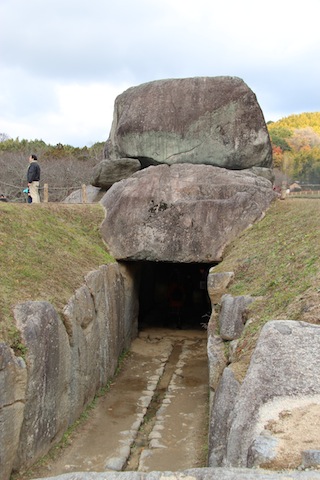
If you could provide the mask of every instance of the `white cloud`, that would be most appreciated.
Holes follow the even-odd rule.
[[[114,101],[117,95],[121,93],[130,86],[125,84],[116,86],[105,84],[87,84],[89,85],[68,84],[55,86],[55,93],[57,101],[54,109],[47,108],[42,111],[30,110],[26,116],[16,116],[14,121],[12,116],[6,120],[1,121],[0,131],[9,134],[12,138],[40,139],[52,145],[59,143],[68,144],[75,146],[88,146],[99,141],[107,141],[112,121]]]
[[[98,141],[106,141],[108,137],[112,121],[114,103],[115,97],[131,86],[123,84],[116,87],[106,84],[93,83],[84,86],[75,84],[63,85],[57,87],[60,109],[55,121],[59,122],[62,118],[65,130],[77,139],[81,146],[89,145]]]
[[[89,2],[82,0],[0,0],[0,16],[2,20],[0,35],[1,52],[0,63],[0,131],[22,138],[41,138],[49,143],[68,143],[78,146],[106,139],[109,133],[115,97],[130,86],[162,78],[228,75],[241,77],[256,94],[267,120],[299,112],[320,110],[320,97],[318,90],[320,79],[320,67],[318,61],[320,46],[320,31],[318,27],[320,8],[319,0],[306,0],[302,3],[292,0],[271,0],[266,4],[258,5],[256,0],[226,0],[220,3],[209,0],[93,0]]]

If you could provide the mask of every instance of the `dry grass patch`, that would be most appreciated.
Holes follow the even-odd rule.
[[[63,307],[74,292],[84,282],[84,277],[88,272],[114,260],[108,253],[105,245],[102,240],[99,229],[101,223],[104,218],[104,210],[99,204],[89,205],[67,205],[51,203],[36,205],[0,203],[0,262],[2,266],[2,279],[0,285],[0,341],[10,342],[10,337],[14,332],[14,326],[12,308],[18,303],[29,300],[36,301],[49,301],[59,310]]]
[[[225,253],[223,262],[216,267],[213,271],[234,271],[235,277],[228,291],[233,295],[251,295],[257,299],[249,306],[249,320],[239,343],[237,351],[237,360],[244,364],[235,366],[239,373],[238,378],[244,374],[262,327],[268,320],[281,319],[301,320],[320,324],[320,199],[288,199],[284,201],[279,200],[271,207],[264,218],[246,231],[235,241],[231,244]]]

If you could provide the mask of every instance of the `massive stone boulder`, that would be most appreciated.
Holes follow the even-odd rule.
[[[115,184],[110,188],[101,201],[106,210],[106,217],[101,227],[102,236],[114,257],[119,260],[142,260],[192,263],[208,263],[220,261],[225,247],[241,232],[262,217],[275,197],[271,182],[248,171],[234,171],[207,165],[180,164],[171,166],[165,165],[154,166],[141,170],[130,177]]]
[[[320,376],[319,372],[320,350],[320,326],[303,322],[283,320],[269,322],[263,327],[246,376],[237,394],[236,384],[229,370],[225,371],[216,393],[211,412],[209,466],[256,467],[284,470],[302,467],[304,451],[319,450],[319,433],[318,420],[320,412]],[[228,397],[233,399],[229,411],[226,411]],[[223,436],[217,435],[217,431],[223,431]],[[232,368],[232,363],[228,369]]]
[[[109,138],[105,148],[105,158],[111,160],[126,158],[138,159],[143,167],[160,163],[172,164],[183,163],[206,164],[232,169],[244,169],[252,167],[261,167],[270,168],[272,163],[271,144],[263,115],[254,93],[239,77],[206,77],[160,80],[130,88],[115,99],[114,116]]]

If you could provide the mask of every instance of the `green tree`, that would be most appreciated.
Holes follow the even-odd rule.
[[[280,147],[282,151],[290,151],[291,149],[290,144],[289,146],[288,140],[291,136],[292,135],[291,131],[287,130],[288,129],[278,128],[280,129],[275,129],[270,132],[270,138],[272,145],[276,147]]]

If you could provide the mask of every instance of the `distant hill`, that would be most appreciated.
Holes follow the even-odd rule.
[[[320,112],[308,112],[310,113],[293,114],[287,117],[281,119],[275,122],[268,122],[267,125],[269,131],[280,128],[288,129],[292,132],[297,129],[302,129],[310,127],[317,133],[320,135]]]
[[[286,182],[298,181],[305,184],[314,185],[320,185],[320,112],[312,112],[308,113],[294,114],[275,122],[268,122],[267,126],[271,141],[273,154],[273,164],[275,168],[280,174],[279,181],[288,181]]]

